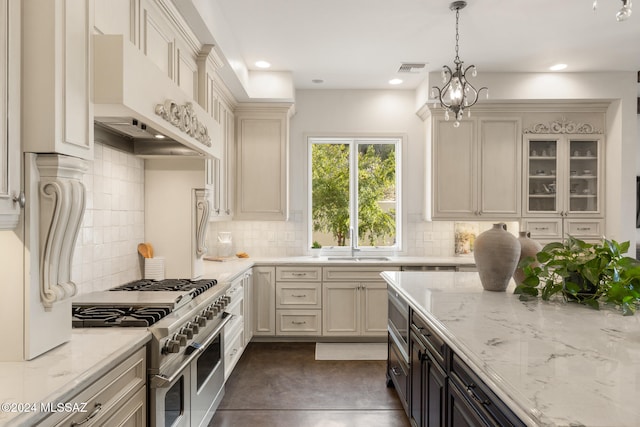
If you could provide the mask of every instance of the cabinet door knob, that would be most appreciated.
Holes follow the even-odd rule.
[[[17,195],[15,195],[12,197],[12,201],[20,206],[20,208],[24,208],[26,203],[26,199],[24,191],[19,191],[21,192]]]

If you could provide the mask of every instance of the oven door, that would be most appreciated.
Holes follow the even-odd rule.
[[[186,367],[173,378],[172,381],[158,388],[150,388],[150,397],[149,401],[150,409],[150,425],[154,426],[177,427],[186,427],[190,426],[191,388],[191,371],[190,367]]]
[[[198,427],[207,423],[212,417],[223,396],[224,377],[223,340],[223,333],[224,327],[233,316],[227,316],[221,321],[202,343],[196,346],[190,345],[192,351],[172,376],[168,377],[161,375],[151,375],[150,382],[150,411],[151,425],[155,426],[176,427],[189,426]]]
[[[205,349],[191,365],[191,424],[193,427],[206,426],[213,415],[223,396],[224,377],[223,344],[223,334],[221,330],[213,338]]]

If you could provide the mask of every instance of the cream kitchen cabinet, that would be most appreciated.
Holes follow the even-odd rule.
[[[21,192],[20,183],[20,149],[20,69],[20,3],[3,0],[0,4],[0,54],[5,59],[0,65],[0,116],[5,118],[0,124],[0,229],[14,229],[19,221]]]
[[[53,414],[44,419],[39,425],[44,426],[110,426],[117,425],[138,426],[142,427],[147,425],[146,376],[146,351],[144,347],[137,350],[102,377],[70,399],[68,403],[86,403],[86,411],[60,411],[50,410]],[[46,405],[50,402],[42,402]]]
[[[245,276],[244,274],[232,281],[225,295],[232,297],[229,305],[224,310],[232,315],[231,319],[224,328],[224,374],[225,380],[228,378],[241,356],[246,346],[245,329],[245,317],[247,301],[244,300],[245,291],[244,287],[245,283]]]
[[[461,121],[459,127],[454,127],[454,123],[438,116],[434,118],[432,139],[433,143],[433,177],[432,214],[434,219],[470,219],[481,220],[515,218],[519,217],[521,212],[521,147],[519,143],[521,128],[520,119],[512,117],[506,118],[487,115]]]
[[[569,235],[588,241],[599,241],[604,233],[604,149],[603,135],[589,125],[575,126],[573,121],[556,122],[574,130],[581,129],[584,133],[526,133],[524,137],[524,158],[523,165],[526,178],[523,188],[523,211],[522,229],[531,232],[531,237],[544,243],[561,240]]]
[[[87,159],[93,158],[93,105],[91,97],[93,75],[92,64],[93,0],[58,0],[54,1],[22,0],[22,7],[22,60],[22,68],[30,72],[22,74],[22,109],[27,115],[23,116],[22,138],[24,152],[57,153]]]
[[[253,318],[254,318],[252,302],[254,301],[253,296],[253,270],[250,269],[242,274],[242,281],[244,293],[244,300],[245,302],[243,307],[244,311],[244,341],[245,347],[250,342],[253,336]]]
[[[291,103],[269,104],[239,104],[235,111],[236,129],[236,183],[235,202],[236,206],[234,218],[242,220],[286,220],[288,216],[288,161],[289,139],[289,121],[293,107]]]
[[[231,219],[234,213],[233,208],[234,195],[233,188],[234,154],[235,142],[234,133],[235,123],[233,110],[229,103],[221,99],[218,102],[219,119],[222,133],[221,138],[223,146],[223,151],[222,158],[218,159],[214,159],[214,187],[215,191],[214,200],[214,219]]]
[[[322,267],[286,266],[277,266],[276,271],[276,335],[283,336],[319,336],[322,332],[321,324],[322,314]]]
[[[231,219],[233,215],[233,184],[235,136],[235,123],[233,110],[236,104],[234,97],[221,81],[216,71],[221,65],[221,61],[211,45],[206,45],[202,49],[197,61],[198,67],[198,102],[219,125],[219,138],[222,144],[222,151],[220,156],[208,160],[209,177],[214,190],[213,207],[211,220]]]
[[[323,301],[322,316],[322,336],[369,336],[382,337],[387,335],[387,314],[388,300],[386,283],[380,278],[380,273],[385,270],[394,270],[398,268],[374,266],[370,267],[323,267],[323,274],[322,297]]]
[[[275,335],[276,328],[275,323],[275,302],[276,294],[275,267],[265,266],[253,267],[253,311],[254,323],[253,336],[271,336]]]
[[[603,216],[603,136],[599,134],[525,134],[524,141],[525,150],[524,165],[526,179],[524,193],[525,217],[569,217],[598,218]]]

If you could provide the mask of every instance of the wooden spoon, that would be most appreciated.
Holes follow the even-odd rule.
[[[149,258],[151,257],[149,253],[149,248],[146,243],[140,243],[139,245],[138,243],[137,249],[140,255],[144,257],[142,258]]]
[[[154,256],[154,250],[152,245],[151,244],[151,243],[146,242],[145,245],[146,245],[148,250],[149,258],[153,258]]]

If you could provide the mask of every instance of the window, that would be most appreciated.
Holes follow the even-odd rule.
[[[400,138],[309,138],[310,226],[310,242],[318,242],[324,247],[349,247],[395,249],[399,249],[399,180]]]

